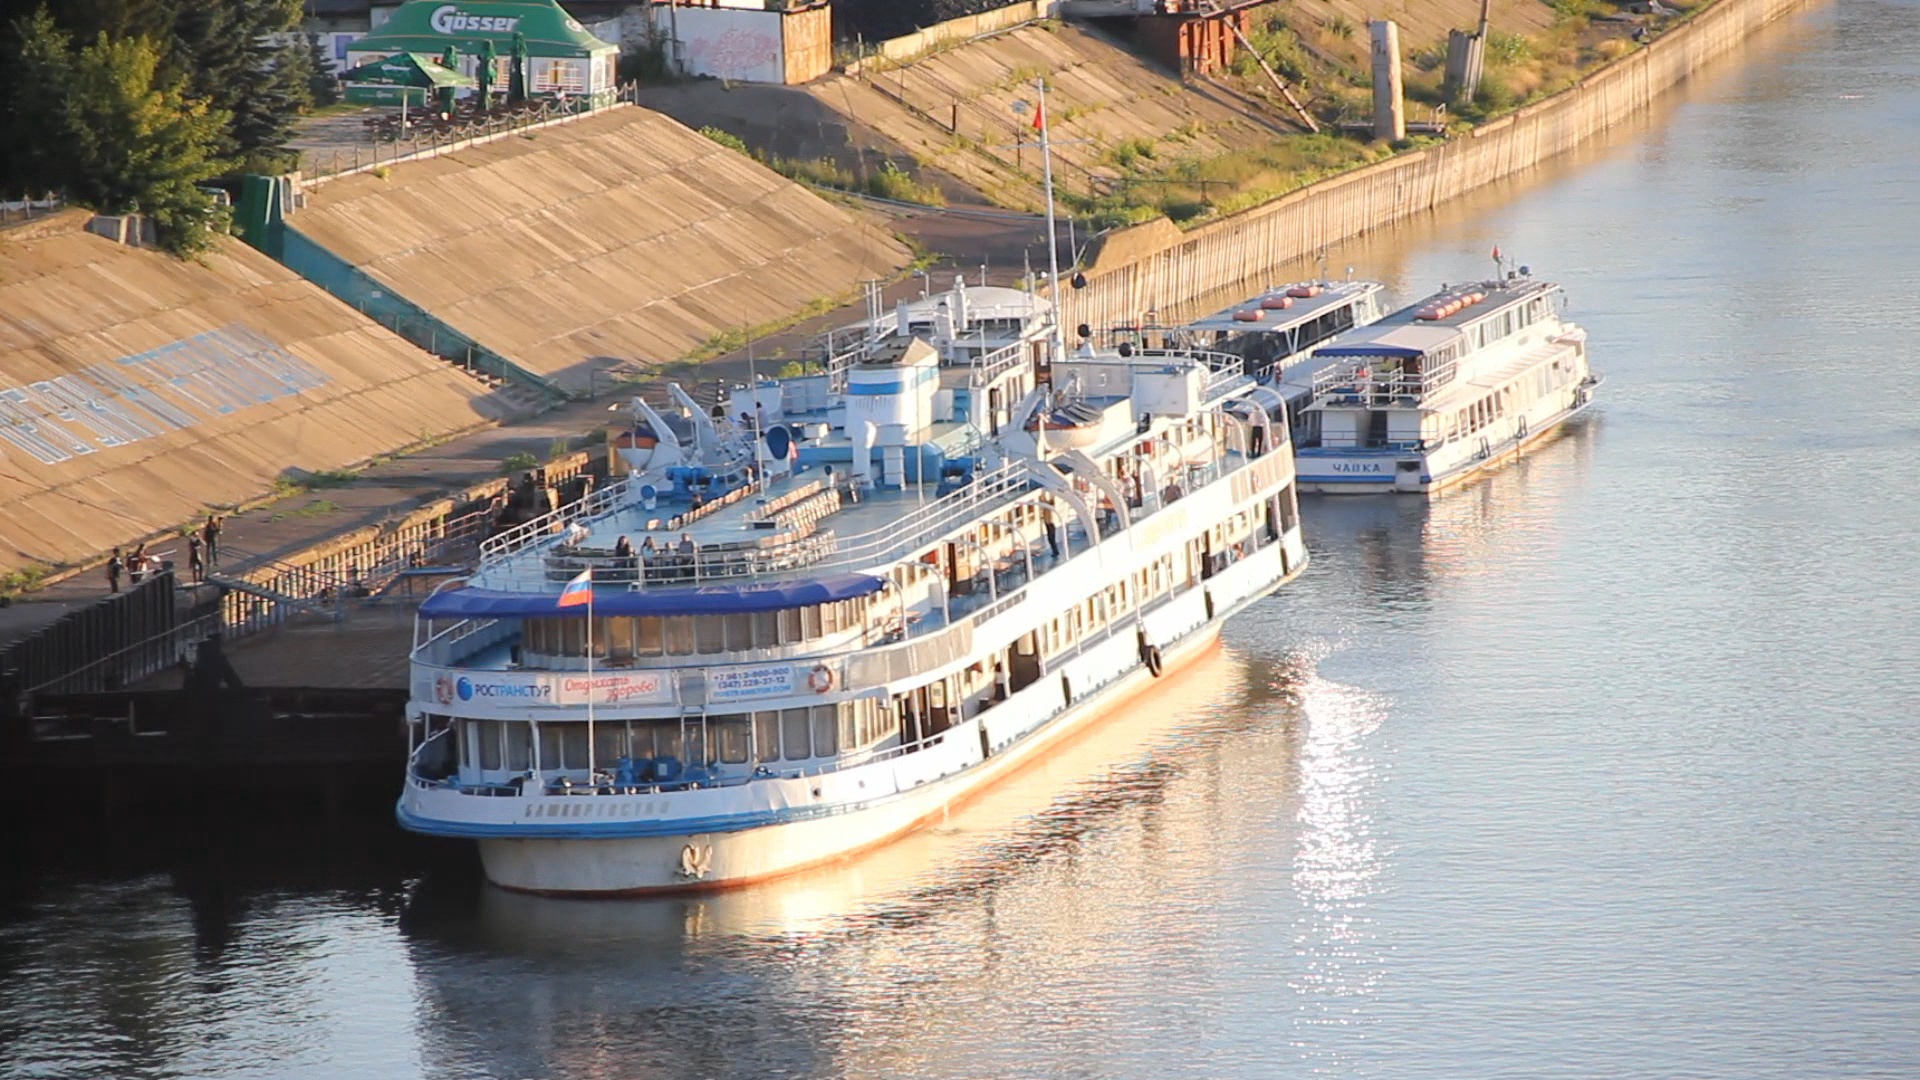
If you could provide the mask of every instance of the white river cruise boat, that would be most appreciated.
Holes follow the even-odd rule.
[[[477,840],[487,876],[502,887],[539,893],[613,895],[737,886],[848,856],[913,828],[1053,748],[1065,735],[1207,650],[1225,620],[1305,567],[1284,406],[1230,355],[1187,349],[1092,349],[1064,357],[1045,302],[1024,292],[958,289],[901,310],[819,373],[739,388],[714,417],[676,388],[672,417],[636,399],[629,477],[596,491],[583,509],[532,522],[487,541],[477,570],[421,605],[412,660],[409,763],[397,819],[413,832]]]
[[[1559,316],[1565,297],[1559,285],[1534,279],[1525,266],[1496,280],[1442,289],[1434,295],[1316,351],[1312,390],[1296,451],[1301,491],[1336,493],[1414,492],[1434,494],[1512,459],[1588,406],[1601,379],[1589,369],[1585,331]]]

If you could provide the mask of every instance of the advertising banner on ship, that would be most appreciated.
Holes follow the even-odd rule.
[[[452,707],[467,705],[491,709],[506,708],[540,708],[562,706],[607,705],[669,704],[674,698],[673,687],[663,673],[653,672],[579,672],[444,672],[417,676],[412,690],[416,700]]]
[[[708,674],[708,701],[712,703],[729,702],[790,695],[794,692],[794,668],[789,663],[736,668],[715,669]]]
[[[673,696],[666,680],[660,672],[604,672],[596,671],[589,677],[585,672],[556,674],[550,677],[557,683],[557,702],[562,705],[585,705],[591,700],[594,705],[656,704],[671,701]]]

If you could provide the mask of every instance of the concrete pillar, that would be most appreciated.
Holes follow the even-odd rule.
[[[1388,19],[1370,22],[1374,108],[1374,135],[1376,139],[1396,141],[1405,139],[1402,73],[1397,24]]]
[[[1444,94],[1448,102],[1456,106],[1472,103],[1482,80],[1484,65],[1485,36],[1451,29],[1449,36],[1445,72]]]

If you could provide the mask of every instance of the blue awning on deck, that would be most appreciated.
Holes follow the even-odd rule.
[[[1312,355],[1316,357],[1359,357],[1378,356],[1401,357],[1419,357],[1425,353],[1422,349],[1384,344],[1361,343],[1349,345],[1333,345],[1313,350]]]
[[[764,612],[816,605],[868,595],[882,590],[886,581],[870,575],[848,573],[801,581],[689,586],[653,587],[636,590],[606,588],[595,591],[592,608],[595,615],[620,616],[710,615]],[[435,594],[422,604],[418,614],[432,618],[501,618],[587,614],[584,603],[561,609],[558,593],[528,593],[476,588],[455,588]]]

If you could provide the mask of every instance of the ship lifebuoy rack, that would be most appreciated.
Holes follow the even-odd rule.
[[[807,683],[810,689],[817,693],[824,693],[832,689],[834,682],[834,675],[831,669],[823,664],[818,664],[812,668],[807,677]]]

